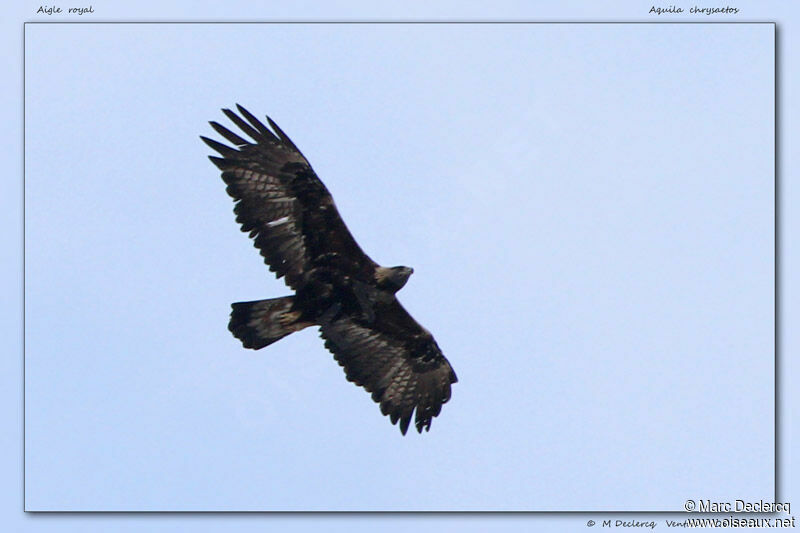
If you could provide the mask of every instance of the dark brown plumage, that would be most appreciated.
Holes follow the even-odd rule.
[[[222,157],[210,156],[211,161],[220,169],[229,194],[236,202],[234,212],[243,232],[248,232],[270,269],[296,292],[293,296],[233,304],[229,329],[247,348],[260,349],[295,331],[314,325],[319,326],[325,345],[345,371],[347,379],[365,388],[380,405],[381,410],[405,435],[413,415],[417,430],[429,429],[432,420],[450,398],[452,384],[457,382],[456,375],[431,334],[411,317],[394,295],[404,286],[413,269],[405,267],[381,267],[363,252],[342,220],[330,194],[296,146],[274,122],[266,117],[272,131],[241,106],[237,106],[240,116],[227,109],[222,111],[250,140],[245,139],[216,122],[210,123],[214,130],[236,148],[205,137],[200,137]]]

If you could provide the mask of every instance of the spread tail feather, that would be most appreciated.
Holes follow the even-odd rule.
[[[300,313],[292,310],[294,296],[254,301],[233,303],[228,329],[240,340],[245,348],[259,349],[269,345],[294,332],[302,329],[313,324],[306,322],[299,322]]]

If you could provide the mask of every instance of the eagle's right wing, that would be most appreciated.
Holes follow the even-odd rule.
[[[429,430],[432,419],[440,413],[442,404],[446,403],[451,395],[451,385],[457,382],[456,374],[442,353],[433,336],[412,318],[397,300],[393,299],[390,304],[377,306],[375,318],[371,323],[367,323],[354,316],[343,315],[321,324],[321,335],[326,340],[325,345],[333,354],[338,363],[343,366],[348,379],[372,393],[372,399],[379,404],[383,415],[389,415],[393,424],[400,422],[401,433],[406,434],[413,413],[417,431]]]

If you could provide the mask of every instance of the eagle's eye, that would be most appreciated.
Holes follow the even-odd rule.
[[[413,272],[413,268],[402,266],[392,267],[392,283],[397,286],[398,290],[401,288],[407,283],[408,279]]]

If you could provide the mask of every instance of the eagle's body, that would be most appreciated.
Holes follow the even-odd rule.
[[[292,141],[267,117],[274,133],[241,106],[237,106],[245,121],[228,109],[222,111],[255,142],[247,141],[214,121],[211,126],[236,148],[203,137],[204,141],[223,157],[209,157],[220,169],[229,194],[236,200],[235,213],[242,230],[249,233],[268,266],[296,292],[293,296],[233,304],[229,329],[247,348],[260,349],[295,331],[314,325],[319,326],[325,345],[344,368],[347,378],[366,389],[393,423],[399,422],[404,435],[414,412],[416,430],[429,429],[432,418],[439,414],[442,404],[448,401],[456,376],[431,334],[410,316],[395,297],[413,271],[407,267],[381,267],[363,252],[340,217],[331,195]]]

